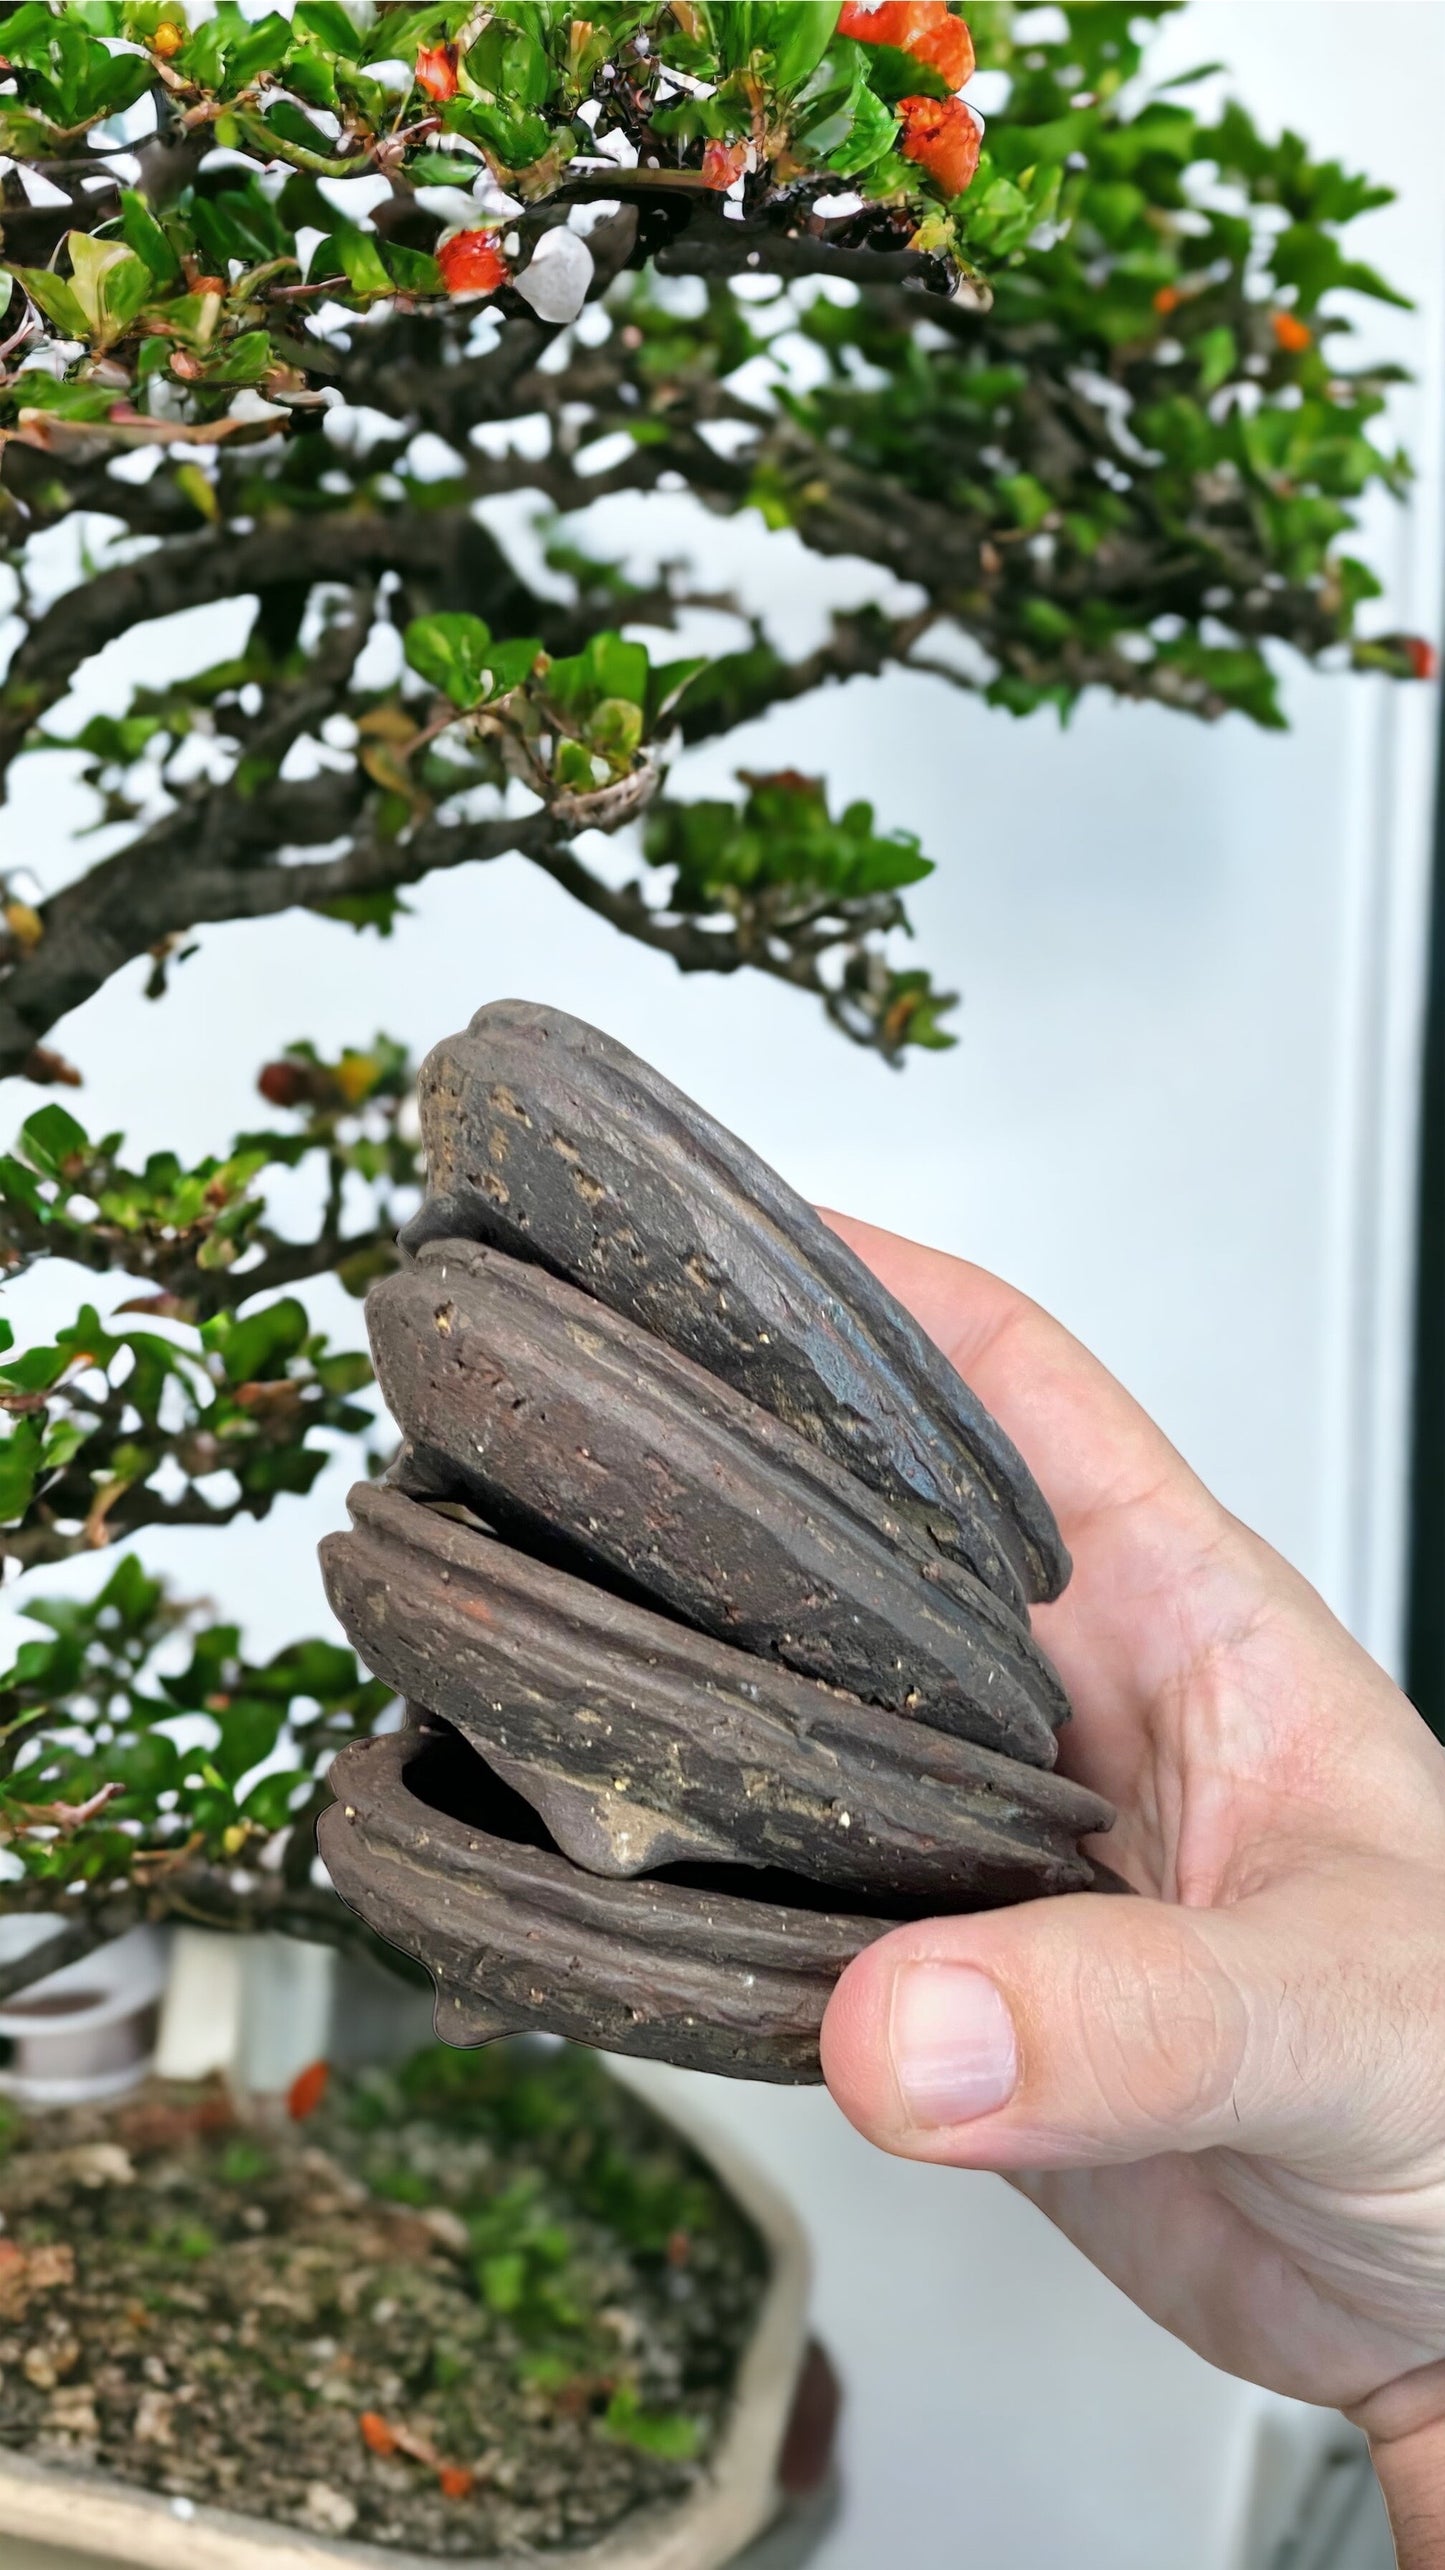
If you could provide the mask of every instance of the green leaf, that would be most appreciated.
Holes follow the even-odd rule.
[[[11,1524],[22,1518],[29,1505],[41,1466],[43,1436],[39,1425],[33,1418],[21,1418],[7,1435],[0,1436],[0,1522]]]
[[[33,301],[66,339],[85,340],[88,324],[85,311],[69,283],[50,271],[10,264],[5,272],[18,280]]]
[[[242,1817],[268,1833],[278,1832],[289,1824],[298,1791],[308,1780],[296,1770],[276,1771],[258,1780],[241,1801],[239,1808]]]
[[[384,250],[385,265],[395,286],[405,292],[417,295],[438,295],[444,291],[444,282],[440,266],[433,255],[402,243],[387,243]]]
[[[256,383],[264,377],[274,362],[268,332],[260,329],[240,334],[226,344],[220,357],[206,368],[206,381],[215,384]],[[212,507],[203,513],[212,515],[215,503],[212,499]]]
[[[581,742],[565,737],[558,741],[553,758],[553,774],[558,785],[568,791],[587,793],[594,791],[606,779],[606,769]]]
[[[691,2459],[698,2449],[699,2431],[696,2421],[680,2413],[647,2411],[641,2406],[635,2387],[625,2385],[611,2396],[602,2422],[607,2436],[663,2460],[679,2462]]]
[[[586,735],[588,742],[608,758],[624,766],[629,765],[641,743],[643,731],[643,712],[641,706],[625,698],[611,697],[603,700],[586,721]]]
[[[394,289],[392,279],[375,236],[347,223],[334,221],[332,231],[333,246],[353,291],[362,294],[390,294]]]
[[[72,265],[71,290],[85,317],[90,335],[98,346],[108,346],[141,307],[151,292],[153,280],[147,264],[124,241],[102,241],[89,234],[73,229],[65,238]]]
[[[409,915],[409,907],[399,893],[388,888],[369,893],[339,896],[313,904],[317,914],[332,918],[357,930],[375,929],[384,939],[392,934],[398,917]]]
[[[249,86],[264,73],[276,70],[284,60],[291,44],[292,30],[287,18],[277,11],[254,23],[226,46],[226,85],[232,91]]]
[[[480,2262],[478,2278],[483,2298],[490,2309],[503,2316],[513,2314],[523,2302],[527,2281],[527,2262],[525,2254],[519,2251],[506,2251],[485,2258]]]
[[[1201,391],[1208,396],[1233,376],[1238,360],[1238,350],[1234,332],[1227,325],[1219,325],[1202,333],[1194,346]]]
[[[509,693],[529,676],[543,648],[537,637],[520,637],[503,642],[491,641],[487,648],[486,669],[490,676],[489,695],[493,698]]]
[[[787,95],[803,83],[816,68],[834,37],[841,0],[791,0],[785,9],[773,8],[772,83],[779,92]]]
[[[485,165],[479,159],[424,148],[408,164],[408,174],[416,185],[452,186],[470,190]]]
[[[537,109],[548,100],[553,76],[542,44],[525,28],[493,15],[466,55],[466,71],[488,100],[512,109]]]
[[[47,1177],[61,1178],[68,1163],[89,1158],[92,1146],[84,1127],[65,1109],[57,1104],[49,1104],[27,1119],[21,1129],[20,1145],[29,1160]]]
[[[218,1740],[209,1757],[221,1777],[234,1788],[245,1775],[271,1755],[279,1738],[284,1717],[284,1706],[278,1703],[238,1697],[217,1714]]]
[[[123,1784],[129,1797],[143,1804],[154,1803],[156,1796],[176,1790],[180,1776],[180,1758],[175,1744],[167,1735],[152,1729],[138,1736],[119,1742],[109,1750],[105,1761],[110,1778]]]
[[[37,1220],[43,1222],[49,1219],[50,1210],[42,1193],[36,1173],[10,1154],[0,1158],[0,1199],[20,1205]],[[0,1348],[7,1347],[12,1341],[8,1335],[0,1343]]]
[[[948,85],[936,70],[910,53],[889,45],[870,44],[868,48],[868,80],[870,86],[885,103],[893,107],[903,98],[911,96],[947,97]]]
[[[647,681],[645,708],[647,731],[653,733],[679,703],[694,682],[710,665],[704,657],[677,660],[650,668]]]
[[[583,657],[587,664],[593,685],[602,696],[629,700],[640,708],[646,703],[649,676],[649,658],[645,645],[627,641],[614,632],[602,632],[592,638]]]
[[[894,107],[870,85],[869,77],[861,77],[848,100],[820,124],[810,127],[804,139],[809,151],[840,177],[858,176],[873,168],[891,149],[900,127]],[[914,85],[915,94],[929,87],[927,72]],[[872,48],[864,58],[866,72],[872,73]]]
[[[314,1369],[317,1379],[327,1391],[340,1395],[346,1395],[365,1388],[373,1382],[374,1376],[370,1359],[362,1352],[345,1352],[317,1359]]]
[[[309,40],[323,50],[353,62],[359,59],[364,49],[365,39],[339,0],[297,0],[293,23],[296,34]]]
[[[285,1374],[287,1363],[303,1346],[310,1328],[305,1308],[295,1297],[286,1297],[254,1314],[239,1318],[226,1312],[204,1325],[201,1335],[206,1349],[220,1359],[227,1381],[234,1386]]]
[[[142,194],[132,188],[121,191],[121,234],[126,243],[143,261],[151,277],[159,283],[178,283],[183,273],[180,260],[165,231],[155,217]]]
[[[412,620],[404,636],[405,657],[412,668],[429,683],[442,689],[460,710],[467,710],[479,702],[483,693],[483,674],[490,664],[491,633],[481,618],[462,612],[441,612]]]

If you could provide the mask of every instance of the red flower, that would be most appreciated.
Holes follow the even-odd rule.
[[[912,96],[899,102],[903,128],[902,152],[905,158],[921,166],[947,196],[958,196],[970,185],[979,163],[983,128],[964,101],[955,97],[944,101]]]
[[[398,2449],[398,2438],[395,2430],[383,2416],[373,2410],[360,2413],[358,2421],[359,2431],[366,2446],[374,2454],[384,2459],[394,2456]]]
[[[438,2473],[439,2487],[444,2498],[451,2501],[460,2501],[470,2496],[475,2486],[475,2473],[464,2466],[443,2464]]]
[[[746,170],[748,155],[747,144],[740,140],[729,142],[710,140],[706,145],[702,166],[702,176],[705,187],[725,192]]]
[[[329,2066],[323,2059],[312,2063],[302,2070],[293,2081],[287,2093],[287,2106],[290,2117],[297,2121],[305,2120],[319,2108],[324,2099],[329,2081]]]
[[[417,85],[436,102],[444,103],[456,96],[459,85],[456,45],[442,43],[437,45],[419,47],[416,59],[415,76]]]
[[[506,261],[492,231],[479,228],[456,233],[440,244],[436,254],[447,291],[453,295],[492,293],[507,280],[509,272]]]
[[[1276,311],[1271,316],[1271,323],[1275,338],[1281,349],[1290,354],[1301,353],[1313,344],[1313,336],[1308,326],[1293,313],[1288,311]]]
[[[974,46],[966,23],[952,13],[945,0],[880,0],[876,7],[859,6],[859,0],[845,0],[838,22],[838,33],[858,41],[894,47],[935,68],[951,90],[957,91],[969,80],[975,65]]]
[[[1176,310],[1182,299],[1180,291],[1175,285],[1165,285],[1156,290],[1152,299],[1154,309],[1162,315],[1167,315]]]
[[[1406,638],[1406,648],[1413,676],[1418,680],[1431,681],[1437,676],[1439,663],[1436,648],[1427,640],[1419,635]]]

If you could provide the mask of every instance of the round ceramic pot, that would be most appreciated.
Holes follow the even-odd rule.
[[[735,2146],[670,2103],[664,2112],[699,2152],[757,2229],[770,2252],[770,2275],[739,2370],[734,2402],[706,2477],[680,2502],[636,2516],[594,2546],[565,2553],[565,2570],[724,2570],[757,2543],[794,2545],[773,2555],[780,2563],[798,2560],[827,2466],[813,2421],[813,2454],[798,2465],[798,2445],[810,2443],[808,2408],[818,2409],[816,2352],[810,2367],[807,2328],[809,2257],[803,2233],[789,2205]],[[109,2477],[56,2468],[0,2450],[0,2558],[5,2570],[102,2570],[102,2565],[130,2565],[130,2570],[439,2570],[435,2556],[336,2540],[131,2488]],[[449,2570],[517,2570],[516,2562],[476,2556],[449,2564]]]
[[[92,1954],[37,1981],[0,2009],[0,2094],[36,2109],[105,2100],[123,2093],[144,2078],[154,2055],[158,2017],[166,1982],[167,1946],[163,1933],[141,1926]],[[13,1960],[44,1944],[59,1922],[22,1916],[0,1923],[0,1960]]]

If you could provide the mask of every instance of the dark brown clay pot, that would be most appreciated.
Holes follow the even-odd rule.
[[[681,1869],[689,1879],[610,1880],[585,1874],[550,1845],[534,1813],[449,1734],[417,1727],[345,1750],[331,1771],[337,1800],[320,1821],[320,1847],[334,1885],[386,1939],[425,1964],[437,1985],[437,2034],[464,2045],[515,2032],[547,2031],[608,2050],[784,2084],[818,2079],[818,2029],[835,1980],[852,1956],[883,1931],[888,1921],[829,1907],[809,1884],[787,1884],[797,1902],[779,1898],[779,1878],[742,1869]],[[719,1880],[736,1879],[738,1892],[716,1889]]]
[[[601,1030],[544,1005],[506,999],[479,1009],[465,1032],[437,1044],[421,1069],[419,1093],[430,1193],[404,1240],[470,1236],[553,1270],[744,1393],[889,1498],[923,1502],[941,1543],[1011,1603],[1057,1595],[1070,1566],[1049,1507],[1010,1440],[921,1329],[805,1200],[752,1151],[652,1067]]]
[[[1037,1765],[1051,1764],[1068,1698],[1024,1624],[978,1580],[943,1558],[922,1528],[745,1397],[560,1280],[475,1243],[440,1242],[372,1289],[366,1311],[379,1380],[392,1415],[420,1453],[429,1476],[470,1497],[483,1515],[526,1548],[556,1547],[590,1577],[625,1582],[675,1615],[751,1652]]]
[[[363,1483],[349,1497],[354,1530],[325,1539],[321,1553],[328,1597],[353,1644],[374,1673],[454,1726],[496,1773],[530,1801],[563,1854],[595,1875],[629,1876],[690,1859],[787,1870],[864,1898],[954,1910],[1090,1885],[1093,1872],[1077,1841],[1110,1819],[1104,1803],[1065,1780],[810,1682],[528,1556],[391,1488]]]
[[[819,2025],[839,1972],[893,1921],[1101,1885],[1079,1842],[1110,1825],[1107,1806],[1049,1771],[1068,1699],[1028,1626],[1028,1601],[1057,1594],[1069,1565],[1045,1501],[998,1425],[877,1281],[772,1171],[620,1045],[559,1013],[507,1001],[432,1054],[420,1081],[431,1193],[404,1240],[410,1263],[372,1288],[367,1313],[382,1387],[406,1440],[385,1488],[353,1494],[353,1530],[324,1546],[329,1595],[364,1660],[421,1711],[407,1735],[346,1752],[320,1842],[338,1889],[378,1932],[426,1964],[438,1986],[438,2032],[460,2044],[526,2028],[691,2066],[781,2082],[817,2079]]]

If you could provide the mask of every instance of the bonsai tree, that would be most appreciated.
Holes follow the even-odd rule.
[[[1392,370],[1350,361],[1350,298],[1398,299],[1343,238],[1389,191],[1141,74],[1141,38],[1170,0],[1088,0],[1045,15],[981,0],[967,25],[940,0],[596,0],[585,17],[551,0],[303,0],[265,16],[227,0],[193,26],[178,0],[25,0],[1,25],[1,527],[18,635],[0,697],[0,762],[80,759],[105,851],[47,894],[18,864],[1,886],[0,1067],[51,1089],[80,1081],[51,1038],[118,970],[146,958],[154,1001],[204,933],[300,907],[352,934],[406,936],[406,890],[433,871],[520,854],[580,903],[685,972],[763,971],[796,986],[887,1063],[947,1042],[952,997],[899,955],[906,893],[931,862],[905,831],[794,770],[743,774],[732,798],[691,798],[685,751],[822,688],[903,667],[1021,718],[1090,691],[1277,727],[1279,653],[1402,677],[1427,674],[1428,646],[1361,620],[1378,586],[1348,545],[1361,497],[1407,472],[1379,429]],[[143,1917],[359,1934],[315,1872],[312,1834],[332,1750],[388,1712],[347,1651],[312,1639],[254,1666],[235,1626],[176,1599],[143,1567],[146,1530],[263,1516],[372,1423],[365,1356],[330,1348],[306,1313],[308,1280],[365,1289],[419,1183],[404,1050],[383,1038],[326,1062],[305,1042],[261,1069],[258,1126],[192,1168],[163,1152],[133,1167],[120,1135],[40,1101],[0,1166],[3,1254],[11,1273],[56,1256],[95,1274],[97,1296],[50,1340],[0,1357],[0,1518],[6,1557],[28,1578],[88,1550],[117,1555],[88,1601],[21,1598],[39,1628],[0,1683],[0,1906],[59,1914],[61,1938],[0,1972],[0,1996]],[[906,609],[864,604],[791,659],[745,596],[702,596],[687,564],[639,577],[588,550],[582,515],[610,493],[677,492],[873,566]],[[68,729],[66,695],[93,654],[151,621],[237,597],[252,603],[236,653]],[[297,1238],[267,1212],[273,1173],[303,1166],[318,1179],[316,1226]],[[518,492],[535,501],[534,541],[509,547],[482,504]],[[703,659],[687,649],[698,605],[735,619],[734,648]]]

